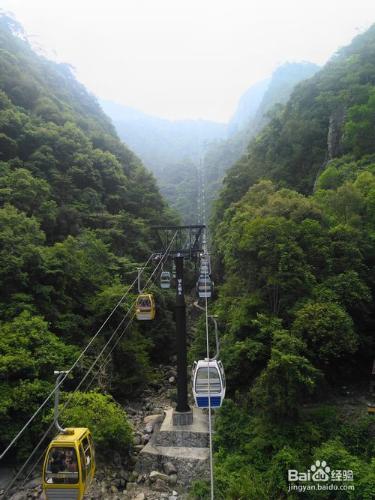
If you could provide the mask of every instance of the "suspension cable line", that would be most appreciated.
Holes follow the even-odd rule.
[[[36,452],[39,448],[50,432],[55,425],[54,422],[52,422],[38,443],[34,448],[32,452],[28,458],[14,477],[4,493],[7,493],[9,490],[17,480],[20,475],[27,466]],[[78,391],[87,377],[91,371],[91,368],[81,380],[72,393],[69,395],[67,400],[61,410],[59,414],[63,414],[65,409],[69,406],[74,394]],[[23,481],[21,486],[24,486],[32,473],[36,467],[43,457],[45,453],[48,448],[48,445],[40,455],[32,467]],[[93,382],[100,372],[103,366],[94,374],[84,391],[88,392]],[[135,316],[134,312],[120,336],[119,338],[120,340],[132,322]],[[105,361],[109,362],[109,357],[117,343],[117,340],[115,344],[105,359]],[[105,347],[109,344],[107,343]]]
[[[208,304],[207,293],[205,299],[205,304],[204,308],[199,305],[197,300],[195,304],[197,307],[205,312],[206,347],[207,373],[208,395],[208,410],[209,444],[210,483],[210,494],[211,500],[214,500],[214,485],[213,462],[212,426],[211,390],[210,385],[210,362],[209,330],[208,321],[209,318],[213,320],[215,327],[216,349],[215,360],[219,354],[219,344],[216,319],[211,315],[208,314]],[[205,187],[205,182],[203,170],[202,168],[199,169],[200,179],[200,191],[198,199],[199,209],[199,217],[204,225],[206,225],[206,210]],[[208,239],[206,231],[204,230],[203,253],[207,255],[207,241]],[[205,288],[207,291],[207,273],[204,273],[204,280]]]
[[[218,359],[220,351],[220,340],[218,334],[217,316],[215,315],[208,315],[208,318],[212,320],[214,324],[215,339],[216,349],[215,355],[211,358],[217,360]],[[200,306],[198,302],[198,300],[196,300],[193,305],[197,308],[205,312],[205,307]]]
[[[119,324],[112,335],[90,367],[75,388],[73,392],[69,394],[68,398],[63,407],[60,413],[62,414],[69,405],[72,400],[74,395],[80,388],[91,372],[96,363],[122,324],[134,306],[133,304]],[[31,460],[34,455],[55,425],[54,420],[48,428],[38,443],[34,448],[32,452],[17,473],[12,479],[10,483],[6,488],[5,493],[7,493],[16,481]],[[23,482],[23,486],[30,475],[44,455],[45,452],[48,446],[42,453]],[[125,331],[132,321],[135,315],[135,312],[132,317],[129,321],[124,331]],[[86,389],[92,384],[90,383],[95,379],[96,373]]]
[[[214,498],[214,489],[213,466],[213,457],[212,434],[212,414],[211,405],[210,372],[210,366],[209,362],[210,358],[209,339],[209,335],[208,318],[209,318],[208,311],[208,301],[206,295],[205,300],[205,317],[206,339],[206,347],[207,369],[208,398],[208,408],[209,440],[209,448],[210,470],[210,480],[211,500],[215,499]],[[207,286],[207,275],[205,275],[205,286]]]
[[[110,338],[104,346],[74,390],[69,396],[62,410],[64,411],[71,401],[74,395],[79,389],[87,378],[98,361],[124,322],[135,305],[134,301],[123,318],[112,334]],[[31,460],[34,455],[48,435],[54,425],[53,421],[20,469],[11,481],[7,486],[4,494],[8,493],[11,488]],[[154,254],[151,254],[145,265],[141,269],[137,277],[130,286],[95,335],[96,337],[100,332],[105,324],[114,313],[134,285],[139,279],[140,274],[144,271]],[[85,349],[63,378],[60,383],[56,385],[55,389],[43,403],[43,404],[29,421],[31,422],[65,379],[67,375],[71,372],[93,341],[94,337]],[[177,233],[176,231],[168,247],[145,284],[146,288],[160,266],[162,266],[165,260],[168,256],[172,245]],[[115,343],[106,357],[106,361],[132,322],[135,316],[135,311],[131,318]],[[23,483],[24,484],[43,456],[45,449],[30,471]],[[0,458],[1,459],[16,440],[13,440]],[[88,385],[86,390],[90,387],[98,372],[94,376]],[[21,434],[16,436],[17,440]]]
[[[50,393],[25,424],[12,440],[9,444],[0,455],[0,460],[2,459],[17,441],[40,412],[55,393],[60,387],[71,372],[75,368],[91,346],[115,312],[125,299],[128,294],[133,287],[136,282],[138,278],[138,276],[129,287],[121,298],[114,307],[111,312],[91,339],[87,345],[81,352],[73,364],[66,373],[59,383],[55,385],[54,389]],[[154,254],[151,254],[146,263],[142,268],[142,272],[144,271]]]
[[[97,376],[102,369],[108,364],[111,354],[118,344],[122,338],[131,322],[132,322],[135,316],[135,312],[131,319],[125,328],[119,336],[113,345],[103,361],[101,366],[98,371],[94,376],[88,386],[89,388],[93,381]],[[164,261],[169,257],[170,249],[177,234],[177,231],[176,231],[169,245],[161,259],[146,283],[144,288],[146,288],[156,272],[159,266],[163,267]]]
[[[84,376],[77,385],[72,393],[69,394],[68,398],[63,407],[60,413],[63,414],[64,410],[68,407],[74,395],[80,388],[91,372],[92,369],[95,365],[100,356],[111,340],[134,306],[134,303],[131,308],[127,312],[125,316],[122,320],[109,340]],[[6,494],[16,481],[31,460],[34,455],[55,425],[54,420],[48,428],[38,443],[34,448],[32,452],[28,458],[24,463],[17,473],[12,479],[5,492]],[[22,485],[24,485],[31,474],[44,455],[45,451],[49,447],[47,446],[37,460],[33,466],[24,480]],[[134,318],[135,314],[134,312],[132,316],[121,335],[123,334],[131,323]],[[97,375],[96,373],[86,388],[86,392]]]

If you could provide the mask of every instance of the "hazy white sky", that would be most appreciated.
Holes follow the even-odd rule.
[[[43,48],[45,55],[74,66],[78,79],[99,97],[116,101],[152,114],[173,119],[198,118],[227,121],[234,112],[240,95],[252,84],[266,77],[282,62],[307,60],[322,65],[340,47],[348,44],[357,33],[363,31],[375,22],[375,0],[0,0],[0,7],[14,13],[34,42]]]

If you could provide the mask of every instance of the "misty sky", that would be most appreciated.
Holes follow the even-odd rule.
[[[23,25],[33,43],[42,48],[45,55],[56,60],[69,63],[75,68],[77,77],[91,91],[99,97],[116,101],[152,114],[173,119],[198,118],[227,121],[234,112],[240,95],[252,84],[266,77],[280,64],[286,61],[310,61],[322,65],[340,47],[348,44],[356,34],[362,32],[375,22],[375,0],[141,0],[0,0],[0,7],[13,13]]]

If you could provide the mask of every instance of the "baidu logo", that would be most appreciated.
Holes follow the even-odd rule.
[[[331,469],[324,460],[322,461],[317,460],[310,468],[307,472],[298,472],[297,470],[289,469],[288,472],[288,481],[310,481],[323,482],[327,481],[331,479],[330,473]]]
[[[331,478],[329,474],[331,469],[330,468],[324,460],[321,463],[318,459],[310,468],[311,472],[313,472],[312,476],[312,480],[315,481],[327,481]]]
[[[354,490],[353,480],[353,471],[340,469],[336,470],[328,466],[326,460],[316,460],[305,473],[294,469],[288,469],[288,481],[293,484],[289,484],[289,491],[296,491],[300,492],[313,491],[344,491]],[[342,483],[340,486],[338,482]]]

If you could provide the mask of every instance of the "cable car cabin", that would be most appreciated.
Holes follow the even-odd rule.
[[[213,283],[210,278],[208,274],[204,275],[200,275],[196,285],[197,294],[199,298],[209,298],[212,296],[213,292]]]
[[[141,294],[137,297],[136,306],[136,316],[138,320],[153,320],[155,317],[156,308],[155,307],[155,302],[152,294]]]
[[[95,474],[95,456],[93,442],[89,429],[85,428],[73,428],[65,430],[68,431],[63,434],[59,434],[53,439],[48,448],[44,462],[43,473],[43,489],[46,500],[82,500]]]
[[[169,289],[171,286],[171,273],[167,271],[163,271],[161,274],[160,281],[160,285],[162,289]]]
[[[200,408],[208,408],[210,403],[211,408],[219,408],[222,404],[225,394],[226,386],[224,369],[221,361],[204,359],[194,363],[192,374],[192,382],[193,394],[196,406]]]
[[[200,274],[209,274],[209,267],[208,263],[203,263],[205,264],[201,264],[200,269]]]
[[[209,274],[210,271],[209,266],[210,268],[208,260],[202,259],[200,262],[200,268],[201,274]]]

